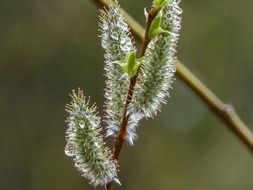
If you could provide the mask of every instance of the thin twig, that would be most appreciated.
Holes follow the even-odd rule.
[[[115,140],[114,150],[113,159],[118,160],[119,160],[119,156],[124,142],[127,136],[127,127],[130,115],[127,115],[127,111],[130,103],[131,103],[134,92],[135,86],[137,81],[140,68],[139,68],[136,75],[130,78],[130,82],[127,95],[124,111],[122,118],[122,120],[120,126],[120,130]],[[149,29],[150,31],[151,24],[154,19],[157,15],[158,13],[156,9],[152,8],[151,8],[148,15],[147,23],[143,41],[139,57],[140,58],[144,56],[145,52],[150,41],[148,35]],[[108,182],[110,183],[106,184],[106,190],[111,190],[112,186],[112,182]]]
[[[192,91],[196,93],[203,101],[213,112],[217,116],[224,122],[227,126],[252,153],[253,151],[253,134],[240,118],[236,112],[231,105],[223,103],[211,90],[207,87],[188,69],[178,60],[176,60],[176,64],[177,70],[176,74],[188,87],[192,89]],[[121,8],[121,13],[125,18],[131,28],[132,32],[139,41],[143,42],[143,36],[144,30],[142,26],[123,10]],[[101,6],[109,6],[108,0],[92,0]]]
[[[176,63],[177,67],[177,76],[189,86],[203,101],[210,108],[226,125],[242,142],[247,147],[248,147],[251,152],[253,152],[253,134],[240,118],[237,114],[232,105],[223,103],[212,91],[208,88],[193,74],[179,61],[177,59]]]
[[[135,85],[136,84],[139,72],[139,70],[138,68],[137,74],[131,78],[130,77],[130,82],[128,90],[128,92],[126,100],[125,107],[123,115],[122,120],[120,127],[120,130],[115,142],[114,159],[118,160],[119,159],[119,155],[122,147],[123,142],[127,135],[127,126],[129,118],[129,115],[127,115],[127,112],[129,104],[131,103],[134,91]],[[139,57],[140,58],[144,56],[146,49],[150,41],[148,36],[148,32],[150,28],[151,24],[153,20],[156,16],[157,15],[157,11],[155,9],[151,9],[148,15],[147,25],[146,28],[144,38],[141,49]]]

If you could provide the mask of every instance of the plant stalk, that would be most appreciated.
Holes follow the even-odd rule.
[[[137,81],[140,68],[140,66],[135,76],[131,77],[126,100],[124,111],[122,118],[122,121],[120,125],[120,130],[118,135],[115,140],[114,149],[113,159],[117,160],[118,162],[121,150],[125,140],[127,137],[127,126],[129,119],[130,115],[127,115],[128,108],[130,103],[131,103],[134,91],[135,86]],[[150,41],[148,34],[153,20],[157,15],[158,13],[152,6],[149,12],[147,21],[146,26],[145,34],[144,35],[140,53],[139,58],[143,57]],[[106,190],[111,190],[112,188],[112,182],[108,182],[110,183],[106,184]]]

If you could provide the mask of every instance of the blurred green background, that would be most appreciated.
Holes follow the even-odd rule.
[[[80,87],[96,102],[102,111],[104,82],[103,69],[103,52],[100,47],[98,27],[98,10],[90,0],[0,0],[0,167],[0,190],[78,190],[91,189],[86,180],[80,177],[71,160],[64,155],[65,140],[64,135],[66,125],[64,121],[66,116],[64,109],[65,103],[70,101],[68,94],[71,90]],[[175,84],[168,105],[164,106],[161,114],[153,120],[144,121],[138,130],[139,138],[136,142],[134,147],[125,146],[120,158],[120,179],[123,185],[114,189],[141,190],[253,190],[253,156],[235,137],[207,108],[191,90],[178,79]],[[178,51],[178,57],[204,82],[225,101],[233,104],[244,121],[253,129],[253,84],[253,62],[253,0],[221,0],[212,1],[208,0],[184,0],[181,4],[184,10],[181,36]],[[151,0],[120,0],[121,5],[140,22],[144,24],[143,8],[151,5]]]

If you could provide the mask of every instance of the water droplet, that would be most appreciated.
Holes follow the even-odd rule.
[[[79,161],[75,161],[75,165],[74,163],[75,167],[79,168],[81,164],[81,162]]]
[[[122,36],[120,40],[120,43],[123,44],[127,43],[128,41],[132,41],[131,40],[128,36]]]
[[[79,124],[79,126],[83,129],[85,126],[85,121],[80,121]]]
[[[151,41],[148,45],[149,50],[150,49],[153,49],[154,47],[154,43],[152,42]]]
[[[175,8],[177,14],[182,14],[183,10],[177,5],[173,8]]]
[[[122,43],[120,46],[121,50],[124,51],[128,52],[129,51],[132,49],[132,44],[130,40],[130,38],[126,41],[124,42],[126,43]],[[127,39],[123,39],[125,40]]]
[[[65,147],[65,154],[70,157],[74,156],[75,154],[75,148],[73,144],[71,143],[67,143],[67,145]]]
[[[108,35],[109,34],[105,33],[103,35],[102,33],[101,40],[101,44],[102,48],[106,49],[108,46]]]
[[[108,54],[106,54],[104,55],[105,61],[109,61],[107,62],[111,61],[111,56]]]
[[[68,127],[66,131],[66,134],[70,134],[75,132],[75,128],[71,127]]]
[[[103,49],[107,49],[108,45],[106,40],[102,39],[101,44],[101,45]]]
[[[103,22],[102,27],[103,30],[107,30],[109,27],[107,22]]]
[[[119,36],[117,32],[113,31],[115,32],[112,32],[111,36],[114,40],[118,40]]]
[[[116,16],[118,13],[118,9],[117,8],[113,8],[112,10],[111,8],[111,16]]]
[[[171,72],[174,73],[176,72],[176,66],[172,66],[171,68]]]
[[[99,147],[99,143],[95,142],[94,145],[95,147]]]
[[[128,31],[128,27],[127,23],[126,23],[121,19],[119,19],[117,23],[117,28],[118,26],[121,30],[125,31]]]
[[[121,186],[122,185],[118,179],[116,178],[112,179],[119,185]]]
[[[110,129],[108,129],[106,133],[106,137],[113,136],[114,132]]]

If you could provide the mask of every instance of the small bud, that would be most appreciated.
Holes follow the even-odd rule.
[[[128,52],[127,54],[124,62],[116,61],[116,63],[120,65],[125,72],[126,73],[131,77],[135,76],[141,63],[140,61],[136,59],[136,51],[131,51],[133,52]]]
[[[162,18],[159,14],[156,18],[155,16],[155,19],[152,21],[151,26],[149,30],[149,39],[151,40],[157,36],[162,33],[166,33],[170,34],[170,32],[161,28]]]
[[[166,4],[167,4],[168,0],[153,0],[153,6],[157,11],[158,12],[162,10]]]

